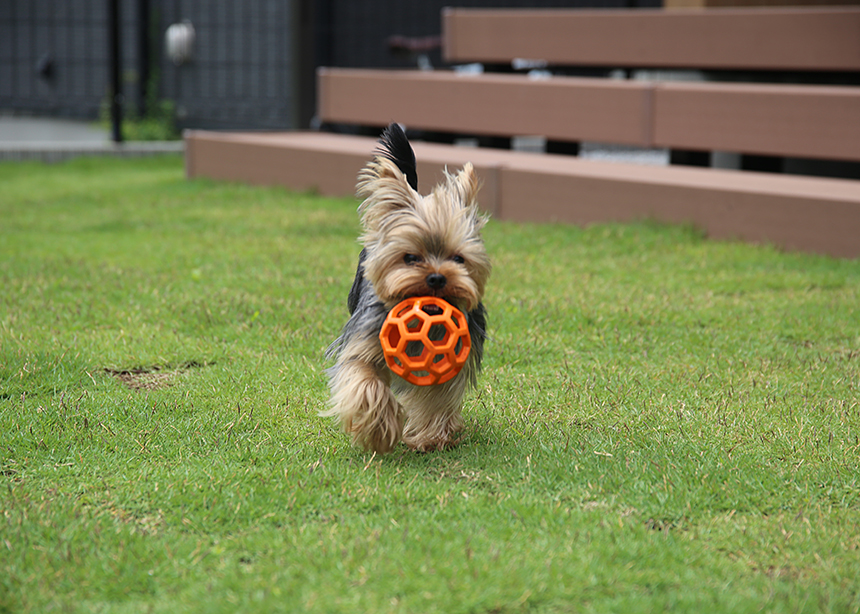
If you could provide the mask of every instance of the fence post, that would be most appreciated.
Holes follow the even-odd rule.
[[[109,77],[111,94],[110,101],[111,124],[112,130],[112,140],[116,143],[122,143],[122,100],[120,42],[119,0],[108,0],[108,33],[109,47],[108,51],[109,57]]]
[[[138,10],[137,18],[138,22],[137,32],[138,42],[138,116],[142,118],[151,110],[147,108],[147,102],[150,74],[149,70],[150,66],[150,4],[149,0],[138,0],[137,6]]]

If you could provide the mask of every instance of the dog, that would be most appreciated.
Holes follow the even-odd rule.
[[[453,447],[463,426],[461,411],[463,398],[468,389],[475,386],[484,351],[487,316],[482,300],[492,267],[481,234],[488,219],[477,206],[479,182],[471,162],[456,174],[445,173],[444,180],[427,196],[419,196],[415,155],[403,129],[394,122],[383,131],[373,158],[359,174],[357,185],[360,218],[363,230],[358,266],[347,302],[350,318],[326,354],[337,362],[328,372],[331,395],[330,407],[320,414],[337,418],[356,446],[382,454],[390,451],[401,441],[414,451],[427,452]],[[427,386],[412,385],[392,372],[386,364],[378,334],[390,310],[404,299],[417,296],[431,296],[443,299],[465,314],[472,346],[466,365],[448,382]]]

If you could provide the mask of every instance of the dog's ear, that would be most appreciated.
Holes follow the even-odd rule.
[[[414,190],[418,191],[418,181],[415,156],[407,137],[401,126],[396,123],[391,123],[383,132],[379,140],[380,146],[377,150],[377,154],[392,161],[404,175],[410,187]]]
[[[363,225],[368,229],[378,229],[380,221],[395,211],[407,208],[413,208],[420,197],[417,192],[417,177],[414,154],[406,137],[399,125],[391,124],[384,132],[374,158],[359,174],[356,193],[363,201],[359,209]]]
[[[397,211],[415,207],[416,201],[420,198],[416,191],[408,184],[406,177],[392,161],[382,156],[378,156],[363,169],[359,175],[357,187],[357,196],[364,200],[359,207],[362,223],[365,228],[372,230],[378,229],[380,222],[388,216]]]
[[[467,162],[459,173],[453,177],[449,177],[449,186],[454,189],[464,207],[468,208],[473,207],[477,207],[477,197],[480,186],[480,182],[475,172],[472,164]]]

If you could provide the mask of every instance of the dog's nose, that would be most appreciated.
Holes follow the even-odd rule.
[[[439,273],[430,273],[425,280],[427,284],[431,289],[436,290],[440,290],[446,285],[447,281],[445,276]]]

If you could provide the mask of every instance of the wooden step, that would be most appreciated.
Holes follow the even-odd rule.
[[[660,83],[655,86],[653,106],[653,146],[686,149],[726,151],[768,155],[860,161],[860,87],[713,83]]]
[[[414,142],[421,192],[426,193],[441,179],[444,167],[454,170],[471,160],[482,180],[481,205],[499,219],[522,222],[559,222],[579,224],[650,219],[673,223],[691,223],[703,229],[710,237],[773,244],[786,249],[808,251],[842,257],[860,257],[860,182],[854,181],[708,169],[645,166],[584,160],[570,157]],[[356,175],[373,153],[376,141],[372,138],[318,133],[224,133],[190,131],[185,134],[188,176],[283,186],[299,191],[314,190],[324,195],[345,196],[353,194]]]
[[[373,138],[315,132],[253,133],[232,133],[201,131],[186,131],[184,137],[186,145],[186,172],[189,177],[206,177],[215,179],[246,182],[259,185],[281,185],[297,191],[312,191],[325,196],[350,196],[354,194],[358,172],[371,159],[378,142]],[[425,194],[444,178],[444,168],[449,168],[453,172],[467,162],[472,162],[483,183],[479,199],[481,206],[490,212],[495,212],[499,198],[497,191],[498,158],[492,150],[471,149],[415,141],[413,145],[416,153],[420,192]]]
[[[372,70],[320,68],[318,72],[318,113],[323,122],[382,126],[395,120],[413,128],[476,135],[516,136],[521,135],[539,135],[554,139],[571,141],[592,140],[635,145],[646,147],[651,143],[651,110],[652,84],[643,82],[563,77],[547,79],[532,79],[523,75],[485,74],[461,74],[449,71]]]
[[[860,87],[832,86],[714,83],[675,83],[560,77],[533,79],[523,75],[483,74],[474,75],[443,71],[364,70],[323,68],[318,71],[319,115],[324,122],[382,127],[395,120],[413,128],[471,135],[521,136],[536,135],[559,141],[594,141],[650,147],[860,161]]]
[[[446,9],[443,13],[443,54],[447,62],[509,63],[516,58],[547,61],[554,65],[632,68],[659,68],[810,71],[860,71],[860,7],[788,8],[753,8],[676,10],[648,9],[624,10],[509,9]]]

